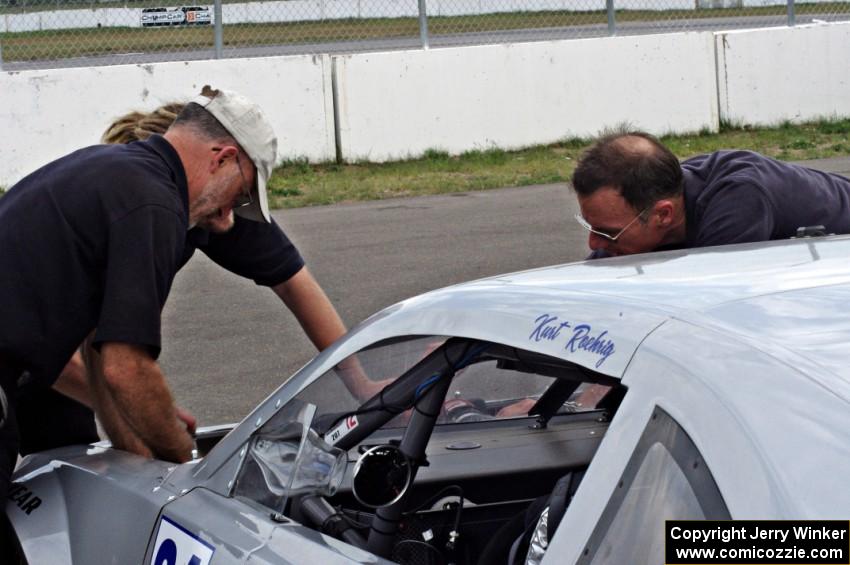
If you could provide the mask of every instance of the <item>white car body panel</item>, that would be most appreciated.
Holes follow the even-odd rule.
[[[544,558],[544,563],[576,563],[581,557],[656,407],[665,410],[692,440],[711,473],[733,519],[846,519],[850,504],[850,242],[847,236],[649,254],[551,267],[456,285],[406,300],[371,317],[300,370],[254,410],[200,462],[170,469],[156,486],[162,491],[145,499],[150,505],[167,496],[176,496],[175,510],[202,496],[198,493],[179,499],[198,486],[221,498],[227,495],[251,435],[293,397],[348,356],[382,340],[410,335],[440,335],[488,341],[564,359],[621,381],[628,389]],[[264,547],[279,548],[302,535],[306,553],[349,559],[337,542],[289,528],[284,533],[270,526]],[[61,536],[62,524],[57,520],[43,537]],[[36,553],[39,537],[24,540]],[[369,561],[360,553],[350,559]]]

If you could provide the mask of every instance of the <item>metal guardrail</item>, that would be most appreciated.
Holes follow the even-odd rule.
[[[214,0],[213,6],[201,4],[170,5],[167,0],[0,0],[0,69],[39,68],[303,53],[332,53],[390,49],[509,42],[714,29],[752,28],[823,21],[850,20],[850,2],[775,0],[276,0]]]

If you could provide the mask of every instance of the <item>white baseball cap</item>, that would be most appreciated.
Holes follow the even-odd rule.
[[[234,213],[247,219],[266,223],[270,222],[266,187],[277,159],[277,140],[272,127],[259,106],[240,94],[230,91],[213,89],[207,84],[200,94],[190,101],[203,107],[214,116],[233,137],[252,161],[256,169],[256,181],[252,191],[252,204],[234,209]]]

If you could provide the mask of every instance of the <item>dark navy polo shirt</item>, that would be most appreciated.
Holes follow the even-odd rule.
[[[797,228],[819,225],[825,226],[827,233],[850,234],[850,180],[842,176],[775,160],[751,151],[730,151],[726,150],[693,157],[682,162],[686,216],[686,241],[682,244],[657,250],[688,248],[783,239],[796,235]],[[603,258],[608,256],[603,250],[596,250],[587,259]]]
[[[850,180],[841,176],[775,160],[750,151],[719,151],[711,154],[694,157],[683,162],[687,227],[686,247],[699,247],[715,245],[783,239],[796,235],[798,227],[824,225],[827,233],[850,234]]]
[[[21,180],[0,200],[0,357],[28,369],[37,382],[51,384],[75,350],[95,327],[95,343],[120,342],[145,345],[156,358],[160,349],[160,314],[183,254],[188,226],[187,180],[177,152],[160,136],[145,141],[124,145],[100,145],[82,149],[48,164]]]
[[[200,250],[216,263],[229,271],[246,278],[254,280],[256,284],[270,287],[286,281],[299,271],[304,265],[304,261],[297,249],[274,220],[269,224],[249,220],[236,216],[234,227],[226,233],[218,234],[208,232],[200,228],[189,230],[184,251],[183,263],[187,262],[196,249]]]

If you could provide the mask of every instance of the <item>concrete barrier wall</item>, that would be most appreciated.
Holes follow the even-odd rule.
[[[435,148],[457,153],[471,149],[510,148],[557,141],[566,137],[595,135],[604,127],[625,123],[657,133],[694,131],[717,127],[717,92],[712,33],[686,33],[662,35],[623,37],[354,55],[337,57],[341,146],[346,159],[380,161],[401,158]]]
[[[776,124],[784,120],[809,121],[823,117],[850,116],[850,23],[832,24],[720,33],[715,37],[718,60],[720,118],[734,123],[739,122],[751,124]]]
[[[236,90],[250,97],[266,109],[279,137],[280,158],[305,157],[313,161],[328,161],[335,157],[330,70],[330,59],[326,57],[297,56],[236,60],[169,63],[0,73],[0,186],[9,186],[31,171],[51,160],[78,148],[99,142],[100,136],[113,119],[133,109],[150,110],[165,102],[184,99],[198,93],[204,84]]]
[[[243,92],[266,108],[281,139],[279,157],[327,161],[335,157],[334,133],[336,128],[345,160],[383,160],[416,156],[431,148],[457,153],[494,147],[513,148],[556,141],[566,137],[596,135],[602,128],[623,123],[658,133],[716,129],[720,118],[741,123],[773,125],[785,119],[806,120],[826,116],[850,117],[850,23],[821,26],[714,34],[708,32],[390,52],[332,57],[298,56],[0,73],[0,186],[8,186],[35,168],[74,149],[97,142],[104,128],[116,117],[132,109],[151,109],[159,104],[196,93],[206,83]],[[334,119],[331,67],[336,66],[338,120]]]

